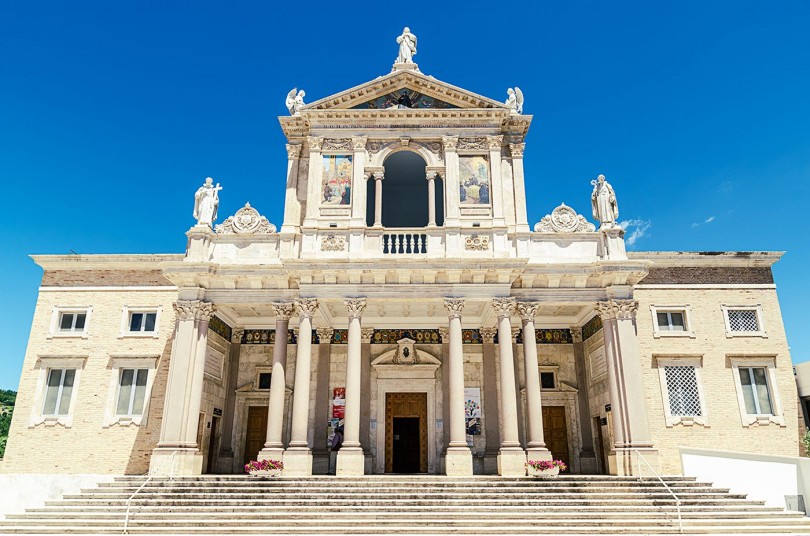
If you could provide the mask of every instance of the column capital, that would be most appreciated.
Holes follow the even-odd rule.
[[[332,339],[334,332],[334,328],[316,328],[316,331],[320,344],[327,344],[327,343],[331,344]]]
[[[596,303],[596,308],[603,320],[615,319],[622,320],[630,320],[634,318],[638,307],[638,301],[630,299],[623,300],[614,300],[600,301]]]
[[[438,328],[440,337],[443,344],[445,344],[449,343],[449,328],[447,327],[440,327]]]
[[[518,327],[512,327],[511,330],[511,334],[512,340],[513,342],[517,340],[518,335],[522,332],[522,328]]]
[[[488,136],[487,141],[488,149],[491,151],[499,151],[502,149],[503,141],[503,135],[497,135],[495,136]]]
[[[435,180],[436,176],[438,175],[438,171],[432,170],[427,170],[426,173],[426,180],[430,181]]]
[[[479,331],[482,337],[484,343],[493,344],[496,335],[498,331],[497,328],[480,328]]]
[[[523,155],[525,147],[525,143],[511,143],[509,145],[512,158],[523,158]]]
[[[276,321],[283,320],[289,320],[294,313],[294,302],[277,302],[270,304],[273,310],[276,317]]]
[[[172,305],[179,320],[198,320],[208,322],[214,314],[215,308],[214,304],[207,302],[203,302],[200,300],[179,300]]]
[[[449,151],[454,152],[457,150],[458,141],[459,137],[443,136],[442,138],[442,142],[445,152]]]
[[[298,312],[299,317],[303,317],[311,319],[313,318],[318,308],[318,304],[317,299],[311,298],[303,298],[296,300],[295,305]]]
[[[368,137],[363,136],[359,136],[357,137],[353,137],[351,138],[353,150],[358,151],[365,150]]]
[[[345,299],[344,303],[347,309],[348,315],[350,319],[361,318],[364,310],[366,306],[366,298],[351,298],[349,299]]]
[[[361,328],[361,343],[371,343],[371,341],[373,337],[374,332],[374,328]]]
[[[301,144],[286,144],[287,155],[289,160],[292,160],[300,157],[302,146]]]
[[[582,328],[578,326],[571,326],[569,329],[571,333],[573,342],[576,343],[583,343],[583,337]]]
[[[444,298],[444,306],[447,311],[449,318],[461,318],[461,314],[463,310],[464,304],[464,298]]]
[[[493,299],[493,306],[495,310],[498,317],[499,318],[511,316],[515,308],[515,298],[511,297],[505,297],[503,298],[497,298]]]
[[[324,138],[316,136],[307,136],[307,143],[311,152],[321,152],[324,140]]]
[[[519,314],[524,323],[529,321],[533,321],[536,315],[539,308],[539,303],[535,302],[518,302],[516,306]]]
[[[231,339],[230,343],[236,343],[238,344],[242,342],[242,340],[244,333],[244,328],[232,328]]]

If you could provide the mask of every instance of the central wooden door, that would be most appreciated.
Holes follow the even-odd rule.
[[[252,460],[256,460],[259,452],[263,447],[266,440],[268,410],[268,406],[252,406],[248,408],[247,431],[244,456],[244,464]]]
[[[563,460],[570,469],[567,430],[565,411],[565,406],[542,406],[542,412],[544,439],[547,447],[551,452],[554,459]]]
[[[386,473],[397,472],[411,472],[426,473],[428,457],[427,446],[427,393],[386,393],[385,467]]]

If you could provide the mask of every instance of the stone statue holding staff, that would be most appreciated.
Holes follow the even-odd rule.
[[[205,181],[204,185],[199,188],[195,194],[195,202],[193,215],[197,220],[197,225],[206,225],[211,226],[216,219],[219,201],[218,192],[223,189],[218,182],[214,187],[212,177],[207,177]]]

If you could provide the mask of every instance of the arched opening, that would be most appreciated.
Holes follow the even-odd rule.
[[[384,162],[384,178],[382,186],[382,225],[387,228],[416,228],[427,227],[429,220],[429,206],[428,181],[426,177],[426,162],[419,154],[409,151],[400,151],[390,155]],[[373,226],[375,219],[375,203],[378,181],[371,177],[367,185],[367,206],[366,221],[368,226]],[[441,178],[434,180],[436,213],[436,225],[443,225],[444,213],[443,207],[444,203]]]

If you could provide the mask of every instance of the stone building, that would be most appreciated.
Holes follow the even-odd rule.
[[[3,470],[18,473],[240,473],[247,459],[283,459],[287,475],[364,473],[523,474],[526,459],[563,459],[573,473],[634,474],[648,464],[665,473],[680,473],[679,446],[692,446],[795,455],[798,445],[796,388],[771,268],[779,252],[626,252],[614,190],[602,177],[593,182],[593,223],[563,204],[531,228],[528,222],[523,161],[526,135],[533,117],[523,114],[523,94],[515,87],[504,104],[422,74],[413,60],[414,49],[402,51],[390,74],[308,104],[293,90],[287,100],[291,115],[279,119],[287,141],[286,202],[279,230],[249,204],[216,226],[219,189],[210,181],[198,190],[186,253],[174,255],[40,255],[33,260],[44,269]],[[331,456],[332,436],[339,426],[344,432],[343,448]]]

